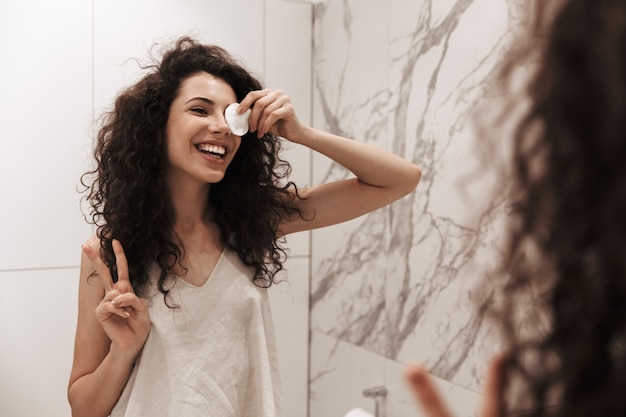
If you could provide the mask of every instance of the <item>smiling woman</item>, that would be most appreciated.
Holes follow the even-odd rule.
[[[220,416],[280,416],[281,401],[272,322],[266,291],[282,268],[287,254],[280,241],[286,234],[323,227],[349,220],[385,206],[413,191],[422,175],[419,167],[381,149],[305,126],[299,120],[288,96],[277,90],[263,89],[258,81],[222,48],[182,37],[140,81],[121,93],[98,134],[95,156],[97,168],[83,176],[97,232],[83,247],[79,295],[79,313],[73,366],[69,387],[69,397],[74,416],[205,416],[208,409]],[[307,146],[351,170],[355,177],[301,189],[288,179],[291,165],[280,158],[281,138]],[[249,113],[249,131],[241,137],[232,132],[225,118],[226,107],[237,102],[236,114]]]
[[[279,85],[288,91],[304,121],[308,122],[309,84],[306,71],[284,71],[287,62],[297,62],[297,68],[308,69],[307,61],[310,55],[310,12],[307,5],[275,0],[208,0],[200,2],[189,0],[164,1],[136,0],[131,3],[123,0],[99,1],[68,0],[23,2],[16,0],[0,1],[0,28],[3,59],[16,65],[2,65],[0,116],[0,151],[1,229],[0,280],[3,285],[0,354],[1,415],[25,415],[70,416],[70,408],[67,399],[67,381],[71,366],[76,322],[80,246],[95,229],[84,221],[80,208],[80,175],[93,166],[94,117],[110,106],[121,87],[134,82],[139,73],[134,56],[144,61],[148,47],[155,42],[161,44],[181,34],[192,33],[203,41],[220,43],[239,56],[264,79],[280,81]],[[297,236],[290,239],[291,256],[286,266],[293,276],[298,272],[298,283],[278,286],[269,291],[275,319],[280,356],[286,415],[303,415],[297,411],[306,407],[306,305],[291,300],[308,288],[306,269],[306,240]],[[298,183],[309,184],[308,154],[297,149],[285,155],[295,167],[292,175]],[[37,305],[36,309],[23,309],[25,299]],[[232,31],[233,21],[246,30]],[[270,68],[263,67],[264,59],[277,65]],[[270,38],[267,42],[262,35],[268,27]],[[273,24],[277,21],[289,20],[290,25]],[[290,315],[281,315],[281,308],[289,309]],[[32,392],[38,392],[37,401],[32,401]]]
[[[225,108],[238,100],[234,91],[225,81],[211,74],[200,72],[182,81],[178,95],[171,106],[167,128],[167,157],[169,162],[167,175],[168,187],[172,189],[182,188],[188,179],[195,178],[198,182],[199,190],[189,190],[195,193],[203,193],[202,188],[207,195],[211,183],[216,183],[222,180],[226,170],[240,146],[241,137],[233,134],[225,118]]]

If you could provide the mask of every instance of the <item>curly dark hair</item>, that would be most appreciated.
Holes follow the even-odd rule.
[[[116,277],[115,258],[111,246],[112,239],[120,240],[128,260],[131,283],[139,295],[149,280],[149,266],[156,261],[161,270],[157,286],[166,298],[168,290],[163,286],[184,250],[176,242],[173,227],[173,214],[164,177],[168,163],[166,152],[166,126],[171,105],[185,79],[199,72],[206,72],[223,80],[232,87],[239,102],[251,91],[261,89],[261,83],[233,57],[220,47],[213,45],[204,45],[189,37],[181,37],[164,53],[160,62],[143,67],[147,72],[142,79],[118,95],[112,110],[104,115],[94,153],[97,167],[81,176],[90,208],[91,222],[96,225],[104,260]],[[237,252],[242,261],[255,269],[254,282],[260,287],[270,287],[286,258],[286,251],[282,248],[278,228],[281,220],[302,215],[295,203],[299,193],[294,183],[285,181],[291,170],[290,164],[279,157],[281,141],[268,133],[258,140],[253,133],[247,133],[242,139],[240,146],[222,181],[211,186],[209,201],[214,211],[214,219],[220,228],[222,243]]]
[[[532,33],[527,42],[515,51],[504,71],[504,79],[511,78],[521,62],[539,58],[528,89],[530,106],[514,130],[513,161],[514,179],[507,248],[501,272],[508,275],[504,295],[507,302],[502,308],[505,336],[512,343],[506,362],[506,407],[524,407],[533,416],[626,416],[626,222],[624,218],[626,211],[626,0],[571,0],[566,2],[538,2]],[[534,298],[548,326],[537,332],[521,331],[529,304],[520,305],[523,298]]]

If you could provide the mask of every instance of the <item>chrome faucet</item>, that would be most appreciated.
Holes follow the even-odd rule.
[[[382,410],[382,404],[387,394],[387,388],[384,386],[373,386],[375,387],[368,388],[363,390],[363,396],[369,398],[374,398],[375,402],[375,417],[385,417],[381,414]]]

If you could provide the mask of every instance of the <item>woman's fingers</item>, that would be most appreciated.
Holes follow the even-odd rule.
[[[444,403],[431,378],[421,366],[412,366],[406,370],[406,378],[412,391],[421,407],[426,417],[452,417]]]
[[[130,292],[121,293],[117,290],[114,289],[106,293],[105,297],[96,309],[96,314],[101,320],[105,320],[113,314],[123,318],[129,318],[134,315],[142,315],[148,311],[147,300],[137,297],[134,293]]]
[[[121,244],[118,240],[114,239],[113,238],[112,245],[116,260],[118,279],[117,287],[119,288],[121,292],[134,292],[132,286],[130,282],[129,273],[128,262]]]
[[[249,123],[250,131],[257,132],[257,137],[261,137],[270,130],[275,123],[289,115],[293,110],[290,103],[290,98],[282,92],[278,90],[263,89],[250,92],[239,105],[238,112],[242,112],[250,108],[251,112],[249,119]]]
[[[421,366],[412,366],[406,370],[406,378],[412,391],[421,407],[426,417],[452,417],[436,388],[431,377],[428,374]],[[501,404],[503,368],[506,356],[502,355],[494,358],[490,363],[486,379],[485,395],[479,417],[501,417]]]
[[[108,268],[101,259],[97,250],[91,245],[87,244],[82,244],[82,250],[91,262],[102,284],[106,291],[113,289],[114,285],[110,272]]]
[[[493,358],[489,365],[486,378],[485,393],[480,416],[483,417],[499,417],[501,414],[501,405],[503,368],[506,356],[504,354]]]
[[[111,290],[106,293],[104,299],[100,303],[96,309],[96,315],[100,321],[104,321],[110,318],[111,315],[116,315],[123,318],[129,318],[130,314],[125,307],[116,300],[122,295],[119,291],[115,290]]]
[[[291,106],[289,97],[277,91],[275,96],[269,97],[266,104],[265,102],[262,110],[259,115],[258,121],[256,125],[257,136],[260,138],[272,128],[279,120],[284,119],[293,111]]]
[[[268,89],[252,92],[248,95],[256,99],[255,100],[251,109],[251,113],[249,119],[250,130],[259,133],[264,119],[266,118],[267,107],[272,105],[272,104],[280,93],[279,91],[272,91]]]
[[[250,91],[246,96],[240,103],[237,109],[237,113],[244,113],[247,109],[252,108],[256,101],[265,96],[271,92],[271,90],[266,88],[266,89]]]
[[[110,302],[117,308],[131,308],[138,313],[142,313],[148,311],[147,300],[137,297],[134,293],[128,292],[117,295]]]
[[[90,260],[106,292],[115,288],[123,292],[134,292],[130,280],[129,275],[128,262],[120,242],[114,239],[112,245],[116,260],[118,279],[117,285],[114,283],[109,269],[99,256],[99,251],[94,248],[93,245],[87,243],[82,245],[82,250]]]

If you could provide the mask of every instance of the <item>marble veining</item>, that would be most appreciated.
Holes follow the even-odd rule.
[[[474,150],[479,142],[473,124],[475,109],[491,97],[490,83],[526,7],[521,0],[395,0],[384,2],[373,0],[330,0],[314,7],[315,124],[324,129],[389,149],[421,165],[424,173],[416,192],[393,204],[358,220],[313,233],[311,320],[313,331],[396,363],[423,362],[440,378],[472,391],[480,390],[485,361],[500,346],[486,311],[495,300],[494,291],[482,278],[497,259],[499,235],[505,210],[502,200],[490,198],[488,191],[495,178],[480,173],[480,162]],[[347,170],[320,157],[313,161],[315,182],[349,177]],[[331,372],[320,360],[312,364],[312,395],[325,389],[315,377]],[[328,359],[336,367],[342,364]]]

